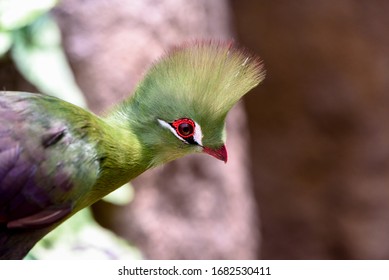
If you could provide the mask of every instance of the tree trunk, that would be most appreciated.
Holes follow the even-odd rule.
[[[389,38],[385,36],[389,22],[389,1],[330,1],[326,0],[306,1],[243,1],[233,0],[232,4],[240,39],[263,57],[267,71],[267,78],[262,86],[256,89],[257,93],[246,97],[254,162],[254,175],[256,194],[260,206],[263,235],[262,257],[268,259],[389,259],[389,245],[387,241],[389,229],[389,131],[386,122],[389,118],[389,85],[388,81],[389,57]]]

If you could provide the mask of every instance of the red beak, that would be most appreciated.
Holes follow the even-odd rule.
[[[226,164],[228,156],[227,155],[227,150],[225,146],[226,145],[222,145],[219,149],[212,149],[207,147],[203,147],[203,152],[204,152],[216,158],[225,162]]]

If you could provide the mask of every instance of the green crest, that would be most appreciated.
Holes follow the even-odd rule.
[[[154,64],[136,90],[135,99],[141,104],[147,104],[152,111],[162,116],[167,116],[167,122],[179,117],[197,117],[196,121],[201,122],[200,118],[218,120],[222,121],[228,112],[237,101],[264,78],[264,73],[261,61],[256,57],[240,49],[234,47],[232,43],[212,42],[200,42],[188,43],[173,49]]]

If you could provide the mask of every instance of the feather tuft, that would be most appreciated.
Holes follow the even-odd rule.
[[[177,114],[177,104],[181,104],[183,117],[188,111],[192,111],[194,115],[200,115],[206,117],[224,118],[228,112],[239,99],[263,80],[265,75],[262,62],[259,58],[242,49],[235,46],[232,41],[223,42],[217,41],[194,41],[173,48],[154,64],[136,90],[135,97],[144,104],[149,104],[154,110],[161,110],[165,113],[172,109]]]

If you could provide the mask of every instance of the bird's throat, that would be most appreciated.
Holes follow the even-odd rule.
[[[148,169],[148,165],[147,161],[143,156],[141,144],[135,134],[130,129],[126,129],[122,126],[117,124],[117,122],[112,122],[102,119],[100,125],[99,134],[99,138],[97,142],[97,150],[100,157],[100,172],[99,177],[93,189],[95,199],[97,200],[133,179]]]

